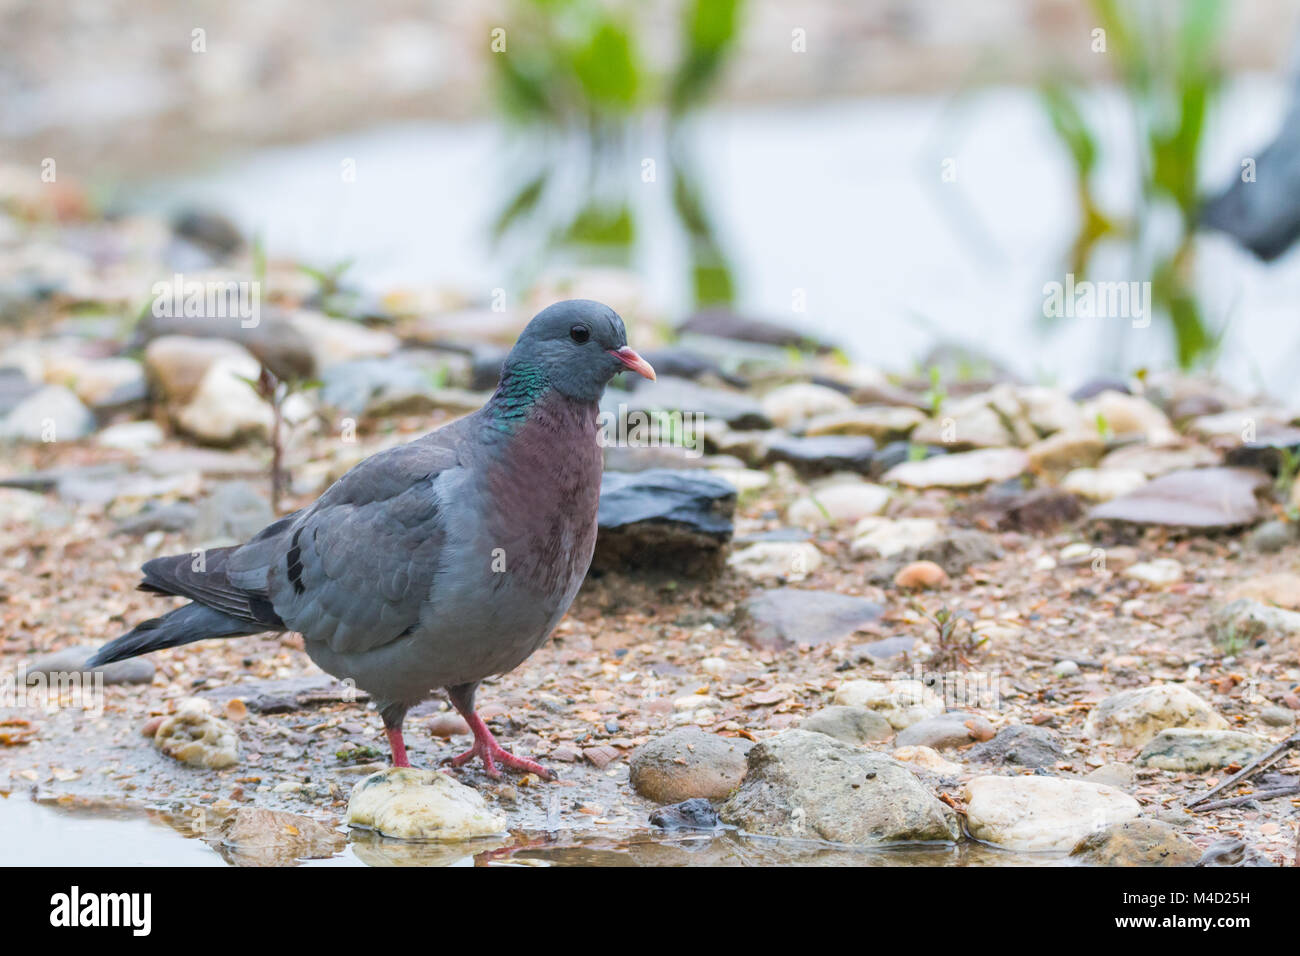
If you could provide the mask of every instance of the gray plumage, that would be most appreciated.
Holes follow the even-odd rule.
[[[601,466],[596,405],[611,375],[641,360],[627,347],[621,319],[605,306],[577,299],[545,309],[530,324],[505,363],[501,384],[484,408],[412,442],[380,453],[357,464],[310,506],[276,521],[244,545],[208,551],[200,568],[189,554],[154,559],[144,565],[143,590],[185,596],[196,602],[143,624],[101,649],[92,665],[201,639],[271,631],[299,631],[311,659],[326,672],[353,681],[376,699],[388,725],[399,727],[406,709],[439,688],[457,688],[471,711],[474,688],[483,678],[512,670],[543,643],[575,597],[588,568],[595,541]]]

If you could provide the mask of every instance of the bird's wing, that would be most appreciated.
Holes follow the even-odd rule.
[[[464,467],[462,430],[450,425],[418,441],[379,453],[355,466],[312,505],[286,523],[284,518],[233,553],[228,563],[230,582],[248,591],[264,594],[287,628],[302,633],[309,642],[321,642],[337,653],[359,653],[379,647],[405,635],[418,622],[422,604],[428,601],[447,533],[438,486]]]

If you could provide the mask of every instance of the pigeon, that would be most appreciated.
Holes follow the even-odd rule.
[[[395,766],[409,767],[401,726],[409,709],[443,688],[474,734],[473,747],[449,761],[457,767],[478,756],[489,776],[500,777],[498,766],[555,779],[546,767],[503,750],[475,709],[475,693],[483,679],[513,670],[542,645],[570,606],[589,568],[595,545],[602,467],[597,406],[610,379],[626,369],[653,380],[653,367],[627,344],[623,321],[611,308],[591,300],[568,300],[547,307],[531,320],[504,361],[499,386],[482,408],[409,443],[373,455],[351,469],[309,506],[276,520],[242,545],[153,559],[143,565],[142,591],[190,598],[190,603],[138,626],[102,647],[87,664],[94,666],[201,640],[271,632],[301,632],[308,657],[323,670],[370,693],[382,718]]]

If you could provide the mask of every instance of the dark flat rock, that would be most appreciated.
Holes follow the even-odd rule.
[[[1256,440],[1233,447],[1227,453],[1225,461],[1227,465],[1262,469],[1273,475],[1278,474],[1286,457],[1300,454],[1300,428],[1289,426],[1277,426],[1263,430],[1256,436]]]
[[[717,813],[711,802],[704,798],[693,798],[673,805],[659,808],[650,814],[649,821],[652,826],[668,830],[714,830],[721,826]]]
[[[865,474],[870,473],[876,448],[874,440],[868,436],[848,435],[825,435],[808,437],[782,436],[769,443],[766,452],[765,463],[784,462],[791,464],[799,474],[811,476],[842,470],[854,471]]]
[[[640,472],[605,472],[598,514],[598,537],[592,566],[597,572],[641,568],[670,570],[687,574],[716,571],[721,563],[721,549],[732,537],[736,491],[729,482],[698,470],[653,469]]]

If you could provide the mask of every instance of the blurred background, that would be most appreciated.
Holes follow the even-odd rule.
[[[326,311],[366,318],[388,310],[530,305],[572,291],[598,295],[665,331],[697,311],[720,308],[793,326],[869,365],[916,375],[953,350],[1026,381],[1071,386],[1096,375],[1171,366],[1210,367],[1238,385],[1297,399],[1299,268],[1289,245],[1284,148],[1263,157],[1291,108],[1291,62],[1300,9],[1284,0],[1132,2],[1093,0],[874,0],[785,3],[774,0],[495,0],[485,3],[376,0],[363,4],[169,2],[20,2],[0,1],[0,197],[7,205],[0,305],[30,300],[13,287],[67,276],[40,228],[44,219],[202,214],[250,239],[249,270],[268,257],[295,259],[326,296],[347,289]],[[1153,318],[1145,329],[1124,318],[1045,317],[1044,286],[1067,278],[1151,282]],[[1204,205],[1257,169],[1252,204],[1224,197],[1219,224],[1252,240],[1205,228]],[[57,162],[60,201],[27,202],[48,159]],[[205,266],[180,256],[168,264],[179,271]],[[153,277],[135,276],[143,302]]]

